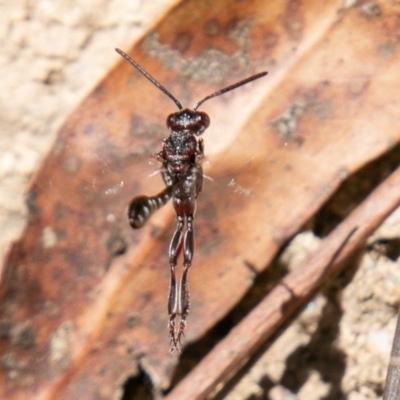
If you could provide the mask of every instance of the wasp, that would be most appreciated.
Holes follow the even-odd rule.
[[[267,71],[258,73],[207,96],[195,104],[193,108],[183,108],[182,103],[178,100],[162,85],[146,71],[134,60],[120,49],[115,50],[143,75],[154,85],[174,101],[179,111],[171,114],[167,117],[166,124],[170,134],[163,142],[161,151],[156,154],[156,158],[161,164],[161,175],[166,186],[164,190],[153,196],[147,196],[143,195],[133,198],[128,207],[128,218],[132,229],[138,229],[144,226],[151,216],[171,199],[176,216],[177,225],[169,246],[170,288],[169,286],[168,302],[170,349],[170,353],[179,353],[186,326],[186,321],[190,307],[189,297],[188,273],[192,263],[194,251],[194,219],[197,198],[202,190],[203,182],[203,173],[201,161],[204,156],[204,143],[202,138],[198,138],[210,126],[210,118],[206,113],[198,110],[201,104],[210,99],[221,95],[262,77],[267,75]],[[183,253],[183,271],[179,284],[176,278],[176,269],[178,258]]]

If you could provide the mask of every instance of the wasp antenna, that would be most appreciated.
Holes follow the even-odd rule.
[[[206,101],[212,98],[219,96],[237,88],[246,84],[262,77],[268,74],[268,72],[261,72],[257,74],[256,74],[238,82],[222,89],[212,94],[207,96],[203,99],[195,104],[194,108],[193,109],[194,111],[198,109],[198,107]]]
[[[154,85],[159,89],[171,99],[172,99],[179,109],[180,110],[184,109],[180,101],[175,98],[167,89],[154,78],[146,71],[134,60],[124,52],[117,48],[115,50],[133,66],[143,75]]]

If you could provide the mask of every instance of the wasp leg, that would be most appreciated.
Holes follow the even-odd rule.
[[[171,276],[169,293],[168,298],[169,329],[171,353],[179,352],[179,343],[177,339],[175,326],[176,318],[181,312],[179,294],[179,289],[176,283],[176,278],[175,269],[177,264],[177,260],[182,250],[183,240],[184,217],[178,215],[177,220],[178,220],[177,227],[172,238],[169,249],[170,275]]]
[[[188,215],[187,222],[187,230],[185,234],[183,246],[183,251],[184,261],[182,277],[180,285],[179,297],[180,305],[180,323],[179,330],[177,338],[177,341],[180,345],[186,326],[186,319],[189,312],[190,300],[188,282],[188,273],[191,266],[194,250],[194,240],[193,217]]]

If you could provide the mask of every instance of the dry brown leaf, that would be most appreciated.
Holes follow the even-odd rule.
[[[199,198],[196,222],[196,254],[190,275],[191,305],[186,342],[197,340],[235,305],[255,279],[255,272],[264,270],[277,251],[324,203],[344,179],[371,159],[378,157],[399,141],[400,132],[396,127],[398,108],[398,50],[396,39],[399,28],[399,9],[387,2],[358,2],[348,7],[338,1],[306,2],[221,1],[213,3],[188,1],[179,5],[129,53],[186,105],[191,105],[209,93],[261,70],[270,70],[268,77],[205,104],[203,110],[210,114],[212,125],[204,136],[207,159],[204,172],[212,178]],[[160,150],[162,138],[168,135],[164,123],[167,114],[175,111],[172,102],[122,60],[65,123],[49,156],[32,183],[29,195],[30,221],[23,238],[11,249],[2,281],[0,317],[3,335],[0,344],[3,366],[0,378],[2,397],[9,399],[43,399],[110,398],[128,376],[136,374],[140,365],[157,388],[167,389],[177,360],[168,357],[166,298],[169,281],[167,245],[174,229],[174,217],[171,205],[158,212],[143,230],[132,232],[126,222],[125,209],[132,196],[155,193],[163,187],[159,176],[147,178],[158,165],[148,165],[148,155]]]

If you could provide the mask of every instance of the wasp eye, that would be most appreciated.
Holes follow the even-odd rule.
[[[174,113],[172,114],[171,114],[167,117],[166,124],[169,129],[175,129],[177,126],[178,121],[177,120],[177,115],[178,114]]]
[[[198,113],[199,123],[202,125],[203,129],[204,130],[208,128],[210,124],[210,119],[208,115],[206,113],[202,112],[196,112]]]

